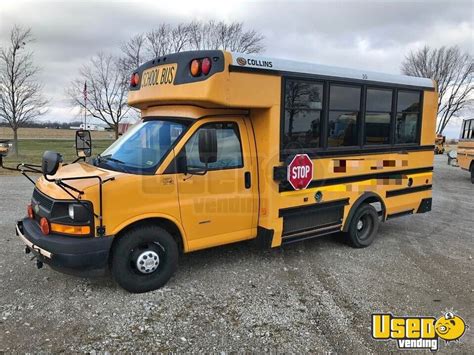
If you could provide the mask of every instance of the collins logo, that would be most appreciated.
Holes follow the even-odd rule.
[[[246,59],[242,57],[238,57],[236,60],[239,65],[244,66],[247,64],[247,60]]]
[[[434,351],[439,350],[439,340],[444,340],[446,343],[452,341],[458,341],[464,333],[467,327],[463,319],[451,312],[447,312],[442,316],[437,319],[434,317],[396,317],[391,314],[372,314],[372,335],[374,339],[381,340],[396,340],[399,349],[427,349]]]

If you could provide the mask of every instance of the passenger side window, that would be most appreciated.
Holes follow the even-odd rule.
[[[209,164],[207,168],[209,170],[217,170],[243,167],[242,151],[239,131],[237,123],[233,122],[224,122],[220,123],[205,124],[197,130],[185,145],[185,149],[187,166],[191,168],[205,169],[205,164],[200,161],[199,154],[199,132],[203,129],[215,129],[217,138],[217,161]]]
[[[392,99],[393,91],[389,89],[373,89],[367,88],[365,122],[365,131],[364,144],[368,145],[381,144],[390,144],[391,113],[392,109]]]
[[[328,134],[328,147],[349,146],[354,146],[358,145],[358,133],[357,124],[360,108],[360,102],[361,88],[354,86],[331,85],[330,88],[329,111]]]
[[[283,149],[286,150],[306,148],[318,148],[320,145],[320,126],[323,95],[323,84],[299,80],[286,80],[285,85],[284,119],[283,142]]]
[[[398,91],[396,125],[395,136],[395,143],[399,144],[408,143],[417,143],[417,136],[419,128],[420,114],[420,92],[416,91]]]
[[[470,139],[474,138],[474,120],[467,120],[464,122],[462,138],[465,139]]]

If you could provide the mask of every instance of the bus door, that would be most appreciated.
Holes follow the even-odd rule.
[[[252,161],[249,136],[244,120],[240,117],[230,119],[215,119],[203,121],[184,145],[178,155],[180,168],[177,178],[181,218],[190,249],[198,249],[251,238],[256,235],[258,193],[257,186],[256,166]],[[217,158],[215,162],[209,163],[206,170],[205,164],[200,160],[199,147],[199,137],[201,130],[215,130],[217,143]]]

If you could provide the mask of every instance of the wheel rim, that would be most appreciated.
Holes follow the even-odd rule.
[[[164,263],[166,258],[166,254],[165,250],[161,244],[154,242],[144,244],[140,245],[130,251],[129,264],[130,269],[134,271],[137,275],[146,276],[151,275],[160,271],[160,266]]]
[[[148,250],[141,253],[138,257],[136,263],[136,267],[138,271],[142,273],[147,274],[154,272],[158,267],[160,262],[159,256],[156,252],[152,250]]]
[[[356,230],[357,238],[361,241],[363,241],[369,238],[373,229],[374,224],[370,214],[363,214],[357,222],[356,226],[357,232]]]

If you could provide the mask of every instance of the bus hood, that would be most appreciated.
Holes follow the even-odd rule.
[[[83,162],[76,163],[65,165],[60,167],[54,176],[48,176],[49,180],[58,179],[62,179],[76,177],[81,178],[77,180],[66,180],[65,183],[81,191],[84,191],[93,186],[98,186],[98,178],[91,178],[94,176],[98,176],[103,180],[115,178],[124,174],[125,173],[103,169]],[[40,191],[49,196],[56,199],[71,199],[71,196],[67,193],[53,181],[47,181],[43,175],[36,181],[36,186]],[[74,196],[78,197],[78,194],[72,190],[68,189]],[[92,177],[88,179],[84,177]]]

